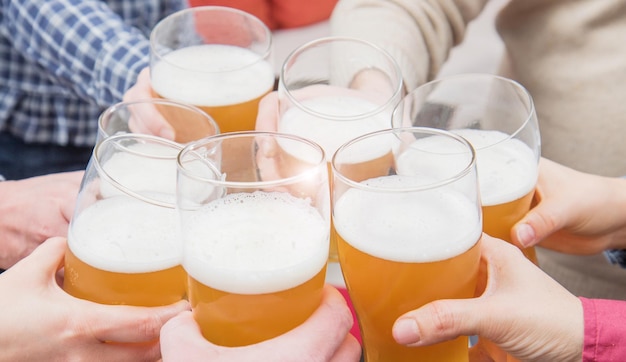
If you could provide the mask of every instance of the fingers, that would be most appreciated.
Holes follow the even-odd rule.
[[[481,305],[470,299],[462,299],[460,300],[440,300],[429,303],[418,309],[403,315],[395,322],[392,331],[395,340],[400,344],[411,346],[413,347],[430,345],[453,339],[463,335],[471,335],[476,334],[478,323],[474,316],[482,316]]]
[[[97,360],[103,356],[106,356],[106,361],[127,362],[153,362],[159,360],[161,356],[159,343],[156,339],[149,342],[133,344],[111,343],[102,343],[93,346],[89,353]]]
[[[330,358],[329,362],[340,362],[359,361],[362,353],[362,349],[360,344],[352,334],[348,334],[339,348],[335,351],[334,355]]]
[[[451,300],[438,300],[427,304],[415,310],[402,315],[393,326],[392,333],[398,343],[411,346],[423,346],[450,340],[463,335],[482,335],[489,338],[493,332],[491,328],[492,314],[496,313],[494,308],[503,306],[492,306],[490,296],[494,294],[499,286],[500,274],[506,275],[509,269],[515,269],[514,260],[526,261],[519,249],[503,241],[491,237],[484,234],[481,243],[481,254],[486,267],[487,280],[483,294],[480,298]]]
[[[219,347],[215,346],[203,338],[199,327],[195,321],[190,311],[186,311],[179,314],[165,323],[161,330],[160,336],[161,342],[161,350],[163,362],[176,361],[181,359],[180,352],[185,351],[185,357],[186,361],[201,360],[209,359],[212,348],[218,349]]]
[[[180,313],[190,309],[187,301],[180,301],[171,305],[156,307],[136,307],[116,305],[101,305],[84,301],[91,305],[84,317],[83,322],[87,324],[95,338],[101,341],[110,341],[118,343],[138,343],[152,341],[158,339],[160,331],[165,323]]]
[[[279,106],[278,97],[278,93],[275,91],[268,94],[262,98],[259,104],[258,112],[256,122],[255,129],[259,131],[277,131],[278,123]]]
[[[266,342],[276,354],[274,360],[293,360],[294,350],[301,356],[302,360],[321,361],[327,361],[334,357],[335,351],[341,351],[342,355],[350,356],[360,353],[359,348],[349,338],[346,343],[346,338],[353,323],[352,315],[342,295],[333,286],[325,285],[324,296],[321,305],[305,323],[278,338]],[[289,350],[285,350],[285,346],[289,346]]]

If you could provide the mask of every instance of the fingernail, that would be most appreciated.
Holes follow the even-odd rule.
[[[523,247],[527,247],[532,245],[531,244],[535,238],[535,233],[533,229],[530,225],[524,223],[519,225],[516,228],[516,233],[518,241]]]
[[[404,345],[412,345],[418,343],[420,339],[419,329],[417,324],[414,320],[405,318],[406,319],[400,319],[394,323],[392,332],[393,336],[397,343]]]

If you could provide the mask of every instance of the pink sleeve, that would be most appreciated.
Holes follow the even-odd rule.
[[[582,303],[584,315],[584,333],[583,362],[600,361],[619,361],[621,362],[626,361],[626,301],[591,299],[580,297]]]

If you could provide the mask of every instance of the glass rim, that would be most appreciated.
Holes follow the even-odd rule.
[[[147,134],[124,133],[110,136],[105,138],[95,146],[92,153],[94,166],[99,176],[104,179],[113,186],[125,194],[141,201],[161,207],[172,208],[176,208],[176,202],[167,202],[144,196],[125,186],[120,183],[105,170],[100,160],[99,153],[101,149],[111,143],[119,140],[132,139],[136,139],[147,140],[153,143],[159,143],[178,150],[177,154],[172,156],[149,155],[133,151],[134,154],[139,154],[152,159],[175,160],[178,154],[182,150],[183,146],[175,142],[160,137]],[[126,148],[122,145],[114,144],[110,147],[122,148]],[[176,190],[173,190],[173,195],[175,195]]]
[[[271,131],[243,131],[222,133],[200,139],[186,144],[181,150],[176,158],[176,164],[178,172],[182,172],[185,176],[196,181],[209,183],[219,187],[246,188],[280,186],[295,183],[302,179],[308,178],[310,173],[317,173],[321,167],[327,168],[327,163],[325,151],[319,144],[307,138],[291,134]],[[320,156],[318,161],[314,163],[304,171],[292,176],[284,177],[269,181],[228,181],[221,178],[209,178],[198,175],[184,166],[185,161],[184,157],[189,154],[195,152],[196,148],[211,144],[216,144],[224,140],[239,138],[253,139],[258,136],[277,138],[288,139],[308,145],[314,152],[318,152]],[[210,163],[208,165],[217,176],[223,175],[214,164]],[[197,156],[193,159],[203,160]]]
[[[174,100],[162,98],[148,98],[144,99],[141,99],[129,101],[121,101],[110,106],[102,112],[98,118],[98,131],[102,133],[107,138],[113,136],[108,134],[104,129],[103,124],[104,122],[112,117],[114,113],[122,109],[131,107],[135,105],[148,104],[157,104],[176,107],[191,111],[206,119],[211,126],[215,129],[216,134],[220,134],[221,131],[216,121],[208,113],[193,105],[186,103]]]
[[[321,118],[346,121],[349,120],[358,120],[375,115],[382,112],[394,103],[394,99],[398,98],[402,94],[404,83],[400,67],[396,60],[386,50],[371,42],[359,38],[346,36],[327,36],[315,39],[303,44],[291,51],[285,59],[280,69],[278,83],[285,89],[285,93],[290,102],[303,111],[314,116]],[[392,94],[382,105],[370,111],[356,115],[342,116],[329,116],[304,106],[297,98],[292,95],[292,90],[289,89],[285,83],[285,74],[287,71],[287,67],[292,59],[308,49],[317,46],[338,41],[359,43],[374,50],[384,56],[392,67],[399,81]],[[398,104],[394,104],[394,109]]]
[[[239,14],[256,23],[263,30],[267,44],[263,52],[258,53],[258,58],[251,62],[235,68],[229,68],[224,70],[208,71],[200,71],[194,70],[194,72],[199,72],[207,74],[214,73],[218,73],[233,72],[248,68],[265,61],[268,61],[273,51],[273,36],[272,32],[266,24],[260,19],[254,15],[239,9],[226,6],[212,5],[204,5],[190,7],[177,11],[160,20],[152,29],[149,36],[150,57],[155,56],[157,61],[163,61],[172,66],[186,71],[187,67],[182,67],[178,64],[165,60],[163,54],[157,50],[157,42],[156,35],[166,24],[190,13],[210,12],[217,11]]]
[[[340,178],[342,182],[350,187],[366,191],[384,193],[394,193],[417,192],[430,190],[444,186],[455,182],[469,175],[473,169],[476,174],[476,162],[477,164],[476,150],[470,142],[463,137],[452,132],[440,129],[427,127],[397,127],[368,133],[355,138],[345,143],[337,149],[331,160],[331,166],[334,177]],[[454,175],[432,183],[416,186],[397,188],[390,188],[371,186],[358,181],[355,181],[338,171],[336,165],[336,160],[342,151],[355,144],[369,138],[381,136],[387,134],[408,133],[414,133],[437,135],[452,138],[466,147],[470,155],[470,158],[466,166]]]
[[[521,91],[515,93],[523,95],[527,108],[527,115],[516,130],[512,132],[506,137],[494,143],[481,147],[476,147],[475,150],[478,151],[489,148],[514,138],[525,129],[536,116],[536,111],[534,101],[529,91],[518,81],[495,74],[485,73],[466,73],[442,77],[425,83],[419,86],[406,94],[394,108],[392,115],[394,115],[403,103],[417,93],[431,87],[435,87],[439,84],[450,82],[455,82],[464,79],[469,79],[473,78],[480,79],[487,79],[491,81],[496,81],[510,84],[515,89]],[[392,117],[392,127],[396,127],[393,124],[393,116]]]

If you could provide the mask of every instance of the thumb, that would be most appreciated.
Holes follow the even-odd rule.
[[[427,304],[413,311],[407,313],[398,318],[394,324],[392,331],[393,336],[397,343],[413,347],[430,345],[453,339],[463,335],[472,335],[477,334],[478,321],[473,317],[482,315],[480,304],[475,302],[475,299],[464,299],[460,300],[438,300]]]
[[[537,244],[550,235],[564,226],[564,221],[566,218],[563,214],[567,210],[557,202],[546,201],[542,201],[525,215],[524,218],[517,222],[512,229],[511,236],[514,243],[525,248],[533,246]]]
[[[185,359],[190,361],[207,359],[210,348],[216,347],[210,342],[202,337],[199,327],[195,321],[191,311],[186,311],[179,314],[165,323],[160,331],[161,349],[163,362],[180,360],[180,351],[185,351]]]
[[[28,256],[16,263],[13,267],[6,271],[7,273],[13,270],[24,269],[30,269],[28,273],[21,272],[21,275],[26,276],[38,277],[45,276],[55,280],[55,274],[63,265],[66,248],[66,239],[63,237],[54,237],[48,239],[42,243]]]

